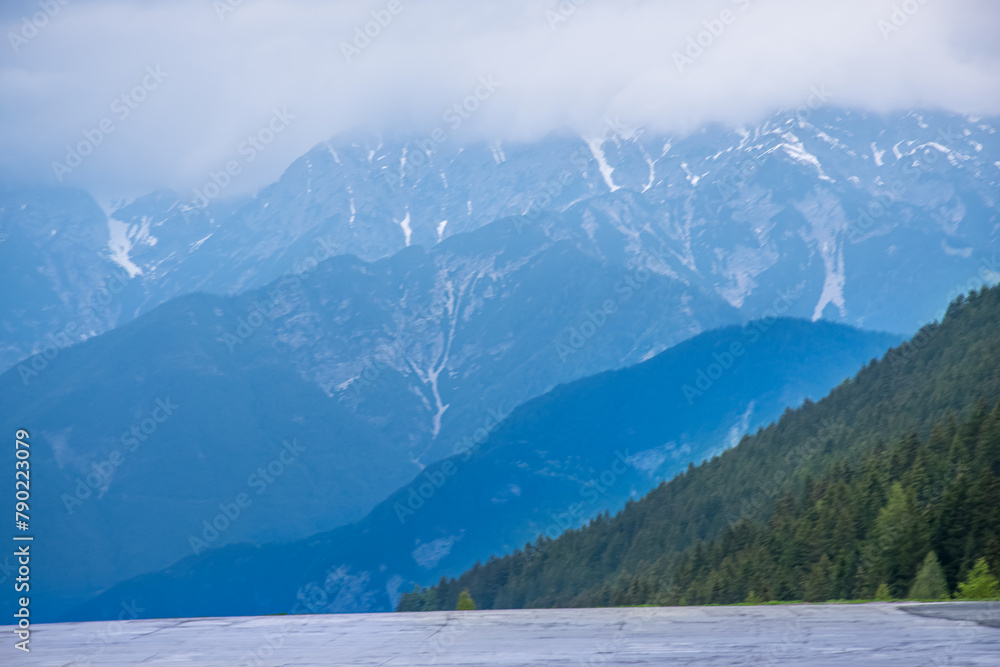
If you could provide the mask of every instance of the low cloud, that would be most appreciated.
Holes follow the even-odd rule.
[[[986,0],[842,0],[836,3],[801,0],[726,0],[679,2],[624,0],[381,0],[365,1],[193,0],[138,2],[103,0],[40,0],[6,3],[0,13],[0,146],[0,179],[15,183],[80,185],[106,198],[137,195],[159,186],[189,190],[235,157],[248,137],[259,136],[277,110],[294,117],[253,161],[241,164],[240,188],[272,182],[294,158],[335,133],[358,128],[397,133],[420,132],[441,125],[445,113],[474,93],[484,76],[500,85],[461,126],[461,137],[521,141],[561,130],[597,135],[608,117],[680,134],[707,122],[749,123],[780,109],[802,106],[816,86],[829,91],[831,104],[882,112],[911,107],[938,108],[979,115],[1000,114],[1000,5]],[[73,147],[90,141],[89,154],[72,158]],[[52,165],[76,163],[67,173]]]

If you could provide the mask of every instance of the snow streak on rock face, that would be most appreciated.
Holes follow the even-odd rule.
[[[827,305],[834,305],[840,318],[847,315],[843,291],[846,281],[843,247],[848,223],[839,202],[830,192],[818,189],[795,206],[809,224],[809,229],[804,232],[804,238],[815,248],[822,258],[824,277],[822,291],[811,318],[816,321],[822,317]]]

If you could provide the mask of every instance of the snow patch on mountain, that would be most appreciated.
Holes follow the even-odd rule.
[[[408,210],[403,220],[398,222],[404,234],[404,238],[405,246],[409,246],[411,241],[412,229],[410,223],[412,219]]]
[[[971,256],[974,250],[972,247],[958,248],[951,247],[946,240],[942,240],[942,248],[946,255],[967,258]]]
[[[340,160],[337,152],[332,146],[329,142],[325,142],[327,147],[336,164],[340,165],[342,164]]]
[[[827,304],[832,304],[836,306],[842,316],[846,316],[846,311],[843,294],[843,290],[846,280],[844,266],[843,249],[838,247],[833,253],[828,253],[825,247],[823,254],[824,268],[826,273],[822,293],[813,313],[812,320],[817,321],[823,316],[823,312]]]
[[[750,422],[755,405],[755,401],[750,401],[745,412],[740,417],[736,423],[729,429],[726,443],[728,449],[738,445],[743,435],[747,434]]]
[[[648,475],[652,476],[671,456],[678,448],[676,442],[672,441],[659,446],[641,451],[625,459],[629,464],[638,470]]]
[[[649,179],[643,186],[641,191],[644,192],[648,191],[654,183],[655,175],[655,164],[645,149],[640,146],[640,149],[645,160],[649,168]]]
[[[840,237],[847,230],[848,222],[837,198],[828,191],[816,188],[810,197],[795,206],[810,224],[810,230],[804,235],[807,240],[812,240],[823,261],[825,277],[821,295],[815,307],[812,318],[815,321],[820,319],[827,305],[832,304],[837,308],[841,316],[847,316],[843,292],[846,281],[846,273],[844,263],[843,247]]]
[[[884,163],[882,158],[886,151],[878,149],[875,142],[872,142],[870,145],[872,152],[874,160],[876,166],[882,166]]]
[[[944,154],[951,154],[952,150],[936,142],[928,142],[919,147],[921,148],[928,147],[928,146],[933,148]]]
[[[813,155],[805,150],[803,143],[794,134],[786,133],[782,137],[786,142],[781,144],[776,148],[781,148],[792,158],[802,163],[813,166],[817,171],[820,179],[833,183],[835,181],[826,175],[818,159]]]
[[[853,151],[845,144],[839,140],[825,133],[814,128],[817,137],[833,147],[840,149],[851,155],[854,155]]]
[[[599,138],[595,139],[585,140],[595,160],[597,161],[599,170],[607,186],[612,193],[618,190],[620,186],[616,185],[613,180],[613,173],[614,169],[608,162],[602,147],[603,141]]]
[[[461,536],[452,535],[451,536],[443,537],[424,544],[419,544],[412,554],[415,562],[422,567],[429,569],[435,566],[439,561],[450,553],[454,544]]]
[[[720,249],[716,249],[716,270],[726,281],[718,285],[716,292],[736,308],[742,307],[746,298],[758,285],[756,277],[771,267],[780,259],[780,255],[772,248],[765,246],[758,248],[752,248],[745,246],[738,246],[728,252],[724,252]]]
[[[506,157],[500,142],[490,145],[490,149],[494,160],[498,165],[506,161]]]
[[[697,186],[698,183],[701,177],[693,174],[690,170],[686,162],[682,162],[681,166],[685,173],[688,180],[692,186]]]
[[[210,233],[208,235],[190,245],[189,248],[190,251],[195,251],[206,241],[214,234]]]
[[[142,274],[142,270],[131,259],[129,254],[134,246],[134,240],[129,236],[129,224],[109,216],[108,221],[109,240],[108,247],[110,254],[110,259],[126,270],[131,278]]]

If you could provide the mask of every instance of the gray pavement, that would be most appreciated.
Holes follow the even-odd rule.
[[[948,602],[928,604],[914,604],[901,607],[907,612],[927,617],[954,620],[974,621],[980,624],[1000,629],[1000,602],[993,602]]]
[[[1000,666],[1000,629],[977,623],[986,614],[996,618],[998,603],[908,605],[886,604],[533,610],[147,620],[39,625],[33,629],[30,656],[14,649],[11,627],[2,628],[5,646],[0,647],[0,665],[85,665],[113,667],[124,665],[264,665],[268,666],[401,665],[497,666],[548,665],[887,665],[911,667],[923,665]]]

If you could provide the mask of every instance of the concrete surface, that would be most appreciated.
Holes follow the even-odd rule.
[[[986,626],[1000,628],[1000,602],[943,602],[928,604],[916,604],[906,605],[901,608],[910,613],[928,617],[955,620],[973,621]]]
[[[33,629],[30,655],[14,650],[12,628],[3,627],[4,646],[0,647],[0,665],[87,665],[106,667],[145,665],[265,665],[270,666],[399,665],[501,666],[548,665],[887,665],[911,667],[922,665],[1000,665],[1000,630],[976,623],[984,612],[996,617],[998,602],[975,608],[952,603],[937,605],[885,604],[853,605],[796,605],[745,607],[694,607],[454,612],[147,620],[39,625]],[[913,606],[913,614],[901,610]]]

